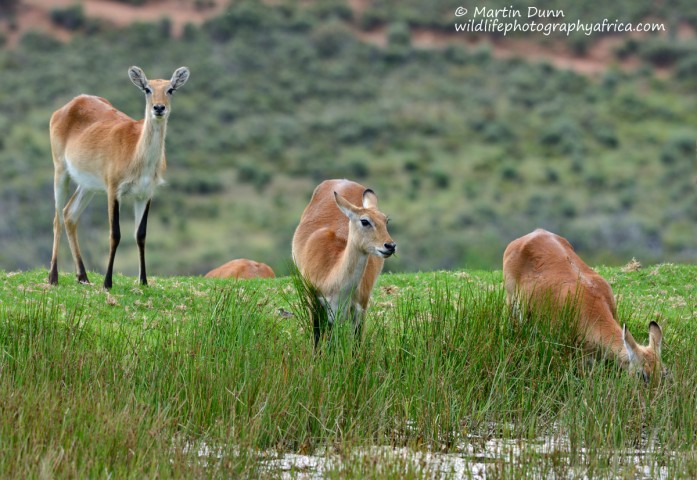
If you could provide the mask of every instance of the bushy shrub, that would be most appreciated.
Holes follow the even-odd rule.
[[[172,29],[172,20],[168,17],[163,17],[158,23],[157,25],[160,35],[163,39],[167,39],[171,37]]]
[[[311,41],[320,57],[327,58],[338,55],[341,52],[350,44],[356,41],[347,26],[343,22],[333,19],[319,25],[312,33],[311,37]]]
[[[183,39],[190,42],[195,40],[199,34],[199,29],[192,23],[188,22],[183,26],[182,37]]]
[[[263,190],[272,180],[272,176],[271,172],[250,163],[241,165],[238,169],[238,180],[242,183],[250,183],[259,191]]]
[[[605,147],[612,148],[612,149],[617,148],[619,144],[619,140],[613,126],[603,122],[593,122],[591,128],[594,137],[599,143]]]
[[[450,185],[451,176],[449,172],[445,170],[438,169],[431,172],[431,176],[433,180],[435,188],[439,190],[447,189]]]
[[[485,122],[482,131],[482,136],[485,141],[491,143],[498,143],[505,144],[511,142],[516,137],[512,129],[506,122],[495,119]]]
[[[194,3],[195,9],[199,11],[204,11],[213,8],[216,4],[215,0],[195,0]]]
[[[273,25],[277,19],[278,12],[262,3],[249,0],[232,3],[224,15],[213,18],[205,22],[203,27],[213,40],[219,42],[227,42],[241,32],[249,31],[259,29],[263,25]]]
[[[689,161],[694,161],[695,155],[696,155],[697,137],[693,135],[685,133],[678,133],[668,140],[668,141],[663,147],[661,153],[661,162],[668,165]]]
[[[322,20],[337,19],[344,21],[353,21],[353,11],[351,7],[341,0],[324,0],[320,2],[315,2],[307,6],[312,15]]]
[[[370,172],[368,165],[364,162],[359,160],[355,160],[348,165],[348,169],[352,178],[361,179],[367,178]]]
[[[520,182],[522,179],[518,168],[515,164],[507,163],[501,167],[500,171],[501,179],[506,181],[515,182]]]
[[[570,41],[571,45],[571,48],[574,54],[579,56],[583,56],[587,53],[591,43],[590,37],[584,34],[578,34],[571,37]]]
[[[411,32],[409,26],[403,22],[393,22],[388,26],[387,33],[387,41],[389,46],[394,47],[409,47],[411,43]]]
[[[467,49],[460,45],[450,45],[444,50],[444,55],[447,60],[453,63],[462,65],[468,63],[470,59],[470,55]]]
[[[579,127],[574,121],[568,118],[560,118],[560,119],[550,123],[540,135],[540,142],[547,147],[553,147],[562,153],[568,154],[573,152],[577,143],[582,141],[581,139],[582,135]]]
[[[20,42],[21,46],[29,50],[48,52],[58,50],[62,44],[55,38],[47,34],[36,31],[29,31],[21,37]]]
[[[225,187],[219,176],[202,171],[198,171],[185,176],[183,175],[178,175],[170,178],[168,182],[172,189],[189,194],[205,195],[217,193],[223,191]]]
[[[386,17],[383,12],[373,9],[366,9],[362,14],[359,21],[359,26],[364,30],[371,30],[376,28],[385,23]]]
[[[50,16],[54,24],[72,31],[78,30],[84,26],[85,22],[85,16],[82,5],[78,4],[61,9],[52,9]]]
[[[675,39],[661,38],[655,38],[641,43],[640,55],[644,60],[648,61],[657,66],[664,67],[672,66],[684,58],[697,52],[697,43],[693,42],[676,41]]]
[[[697,53],[694,53],[681,59],[677,64],[675,72],[676,77],[682,80],[690,81],[695,82],[697,78]]]
[[[615,50],[615,55],[620,59],[625,59],[629,57],[638,53],[640,48],[640,42],[635,38],[629,38],[621,45]]]

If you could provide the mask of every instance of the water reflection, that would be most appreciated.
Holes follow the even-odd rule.
[[[542,437],[532,440],[487,438],[471,435],[452,452],[415,451],[406,447],[376,446],[354,449],[342,455],[334,451],[320,450],[311,455],[275,452],[270,450],[258,453],[257,459],[260,470],[276,478],[291,479],[321,479],[332,473],[350,472],[357,473],[355,465],[373,465],[378,469],[394,475],[401,471],[420,478],[434,479],[467,478],[477,479],[498,478],[511,475],[538,478],[577,478],[582,479],[599,478],[667,479],[671,477],[665,464],[672,454],[664,452],[658,453],[640,450],[591,452],[583,448],[573,454],[569,439],[562,436]],[[196,447],[189,445],[183,449],[185,454],[195,450],[199,459],[204,462],[222,457],[221,450],[199,443]]]

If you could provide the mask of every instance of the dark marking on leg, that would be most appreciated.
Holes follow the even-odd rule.
[[[57,285],[58,283],[58,272],[57,261],[52,261],[51,264],[49,275],[49,283],[52,285]]]
[[[147,281],[145,259],[145,245],[147,226],[147,222],[151,200],[147,201],[144,212],[137,230],[136,239],[139,251],[140,268],[139,273],[140,281],[142,285],[147,285]]]
[[[358,322],[354,324],[354,334],[355,338],[359,344],[361,342],[362,338],[363,319],[361,318]]]
[[[320,340],[322,331],[320,325],[319,316],[317,313],[313,313],[312,316],[313,321],[314,343],[315,350],[317,350]]]
[[[90,284],[90,281],[88,279],[83,261],[81,257],[80,256],[77,260],[78,266],[77,281],[80,283],[85,284]]]
[[[116,251],[121,238],[119,219],[119,204],[118,200],[114,200],[113,203],[111,223],[110,248],[109,258],[107,270],[104,281],[104,288],[111,289],[112,285],[113,265]]]

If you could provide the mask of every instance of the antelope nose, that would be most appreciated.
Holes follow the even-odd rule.
[[[392,242],[390,242],[384,244],[385,249],[389,251],[390,253],[394,253],[396,249],[396,243]]]
[[[153,106],[153,108],[155,115],[160,116],[162,116],[164,113],[166,108],[165,105],[159,104],[157,104]]]

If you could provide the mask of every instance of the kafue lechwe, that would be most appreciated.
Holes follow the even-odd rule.
[[[378,209],[376,194],[372,190],[350,180],[326,180],[316,187],[309,203],[302,214],[299,224],[294,233],[292,244],[293,259],[304,280],[309,283],[318,300],[326,311],[329,329],[337,318],[350,318],[357,336],[360,338],[361,328],[375,282],[383,267],[384,260],[395,253],[396,245],[387,231],[388,217]],[[318,311],[311,311],[315,342],[318,343],[322,332]]]
[[[507,246],[503,258],[503,274],[508,303],[513,308],[522,308],[529,312],[544,309],[552,309],[552,319],[568,306],[575,314],[576,333],[586,350],[612,358],[623,368],[640,374],[646,382],[657,373],[662,374],[661,356],[662,330],[654,320],[649,323],[649,346],[639,346],[625,325],[621,327],[617,320],[616,305],[612,290],[607,281],[585,264],[565,238],[542,229],[538,229],[513,241]]]
[[[111,289],[114,258],[121,236],[119,222],[120,202],[126,195],[134,199],[136,229],[135,233],[140,263],[139,279],[142,284],[147,284],[144,253],[148,214],[151,200],[158,185],[162,183],[166,167],[165,152],[165,139],[171,96],[189,79],[189,70],[185,67],[178,68],[169,80],[148,80],[141,68],[133,66],[127,71],[131,81],[145,94],[145,119],[137,121],[116,109],[104,98],[81,94],[53,113],[50,122],[50,138],[54,167],[54,185],[55,215],[53,225],[54,238],[49,278],[51,284],[58,284],[58,254],[62,225],[64,223],[79,282],[89,283],[79,247],[77,232],[79,217],[96,192],[106,191],[110,232],[110,247],[108,264],[104,280],[104,288]],[[68,201],[68,190],[71,178],[77,185],[76,191]]]

